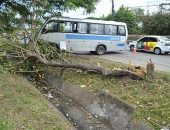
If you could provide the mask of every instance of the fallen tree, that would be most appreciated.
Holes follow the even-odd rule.
[[[118,69],[116,68],[112,70],[107,70],[106,68],[99,66],[96,65],[96,66],[88,64],[76,63],[74,63],[67,61],[56,51],[55,50],[52,45],[46,43],[42,43],[45,44],[50,48],[52,49],[49,51],[54,51],[59,57],[58,59],[52,58],[54,59],[50,59],[47,55],[43,53],[38,45],[38,41],[35,37],[31,37],[31,40],[29,46],[30,46],[29,49],[25,48],[19,44],[18,45],[11,43],[8,41],[5,42],[5,45],[11,46],[13,48],[10,50],[16,50],[16,51],[11,53],[10,51],[8,52],[4,52],[5,56],[10,57],[11,61],[13,58],[17,58],[21,61],[16,65],[23,64],[29,59],[35,59],[42,64],[46,66],[56,67],[61,68],[61,76],[64,70],[69,68],[78,69],[84,71],[96,73],[102,74],[103,76],[110,77],[120,77],[127,76],[133,79],[144,79],[144,77],[145,75],[138,73],[136,73],[136,71],[128,69]],[[29,71],[32,72],[33,70]],[[3,51],[5,51],[4,49]],[[26,72],[28,72],[27,70]],[[17,49],[14,49],[15,48]],[[61,60],[58,60],[59,59]]]

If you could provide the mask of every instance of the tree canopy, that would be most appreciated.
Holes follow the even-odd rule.
[[[1,11],[2,11],[7,8],[11,8],[12,10],[19,11],[20,14],[28,13],[30,11],[27,6],[29,3],[29,5],[33,4],[38,7],[42,7],[45,10],[57,8],[59,10],[65,10],[69,9],[84,8],[88,14],[94,11],[95,9],[95,5],[101,0],[85,0],[87,1],[81,0],[66,0],[68,1],[62,0],[31,0],[1,0],[0,3]]]
[[[123,22],[127,23],[128,29],[130,34],[136,33],[137,31],[137,17],[135,13],[127,7],[122,6],[118,9],[119,10],[115,12],[114,16],[114,20],[116,21]],[[112,14],[109,14],[109,15],[105,17],[101,17],[101,19],[106,20],[112,20]]]
[[[17,21],[19,17],[20,16],[26,20],[29,23],[33,13],[37,13],[35,14],[39,16],[39,19],[56,15],[58,11],[59,12],[71,10],[74,10],[78,8],[84,8],[87,13],[90,13],[94,11],[95,9],[95,5],[101,0],[85,0],[87,1],[81,0],[39,0],[1,0],[0,3],[0,13],[1,31],[5,29],[6,30],[10,29],[10,30],[15,27],[16,27]],[[21,18],[19,21],[22,21]]]
[[[148,15],[143,18],[143,32],[144,34],[157,35],[170,35],[170,14],[164,14],[160,12],[156,13],[150,16]]]
[[[70,10],[74,10],[78,8],[84,8],[88,14],[95,10],[95,5],[101,0],[85,0],[87,1],[81,0],[0,0],[0,32],[8,31],[12,31],[21,28],[21,23],[26,23],[28,26],[32,24],[33,18],[36,17],[35,23],[37,27],[42,23],[42,20],[46,19],[46,17],[56,16],[57,12],[67,11]],[[145,14],[143,9],[139,8],[137,8],[131,9],[127,7],[121,6],[118,11],[115,11],[114,20],[127,23],[129,34],[142,34],[140,33],[147,34],[164,35],[168,35],[170,34],[169,30],[170,30],[170,18],[169,14],[165,14],[160,12],[153,13],[152,15],[147,15]],[[92,17],[94,19],[112,20],[112,14],[107,15],[109,16],[103,16],[99,18]],[[140,22],[141,27],[137,26]]]
[[[115,11],[114,20],[117,21],[123,22],[127,23],[129,34],[138,34],[155,35],[170,35],[170,14],[166,13],[159,12],[159,11],[149,15],[147,14],[145,14],[144,9],[138,8],[139,7],[131,9],[127,7],[122,6],[117,10],[119,11]],[[101,18],[89,17],[90,18],[100,20],[100,19],[105,20],[112,20],[112,14],[108,14],[110,15],[99,17]]]
[[[115,21],[119,21],[127,23],[128,29],[130,34],[138,32],[137,31],[137,18],[135,14],[127,7],[121,6],[117,12],[115,14]]]

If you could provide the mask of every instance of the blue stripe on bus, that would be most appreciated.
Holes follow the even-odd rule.
[[[83,35],[75,34],[77,35],[73,34],[66,34],[65,38],[67,39],[71,39],[84,40],[99,40],[114,41],[119,41],[123,40],[125,38],[122,39],[122,37],[116,36],[103,36],[89,35]]]

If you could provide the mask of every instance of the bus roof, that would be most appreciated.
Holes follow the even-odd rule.
[[[48,20],[60,20],[74,22],[80,22],[91,23],[106,24],[122,25],[126,25],[126,23],[113,21],[109,21],[99,20],[85,19],[74,18],[64,17],[59,18],[55,17],[52,17]]]

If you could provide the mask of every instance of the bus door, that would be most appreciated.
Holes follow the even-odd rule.
[[[88,36],[87,38],[87,23],[77,22],[72,22],[72,33],[68,33],[64,34],[67,36],[65,36],[67,45],[67,50],[71,52],[72,51],[84,51],[88,49],[89,47],[88,48],[86,43],[87,41]]]

